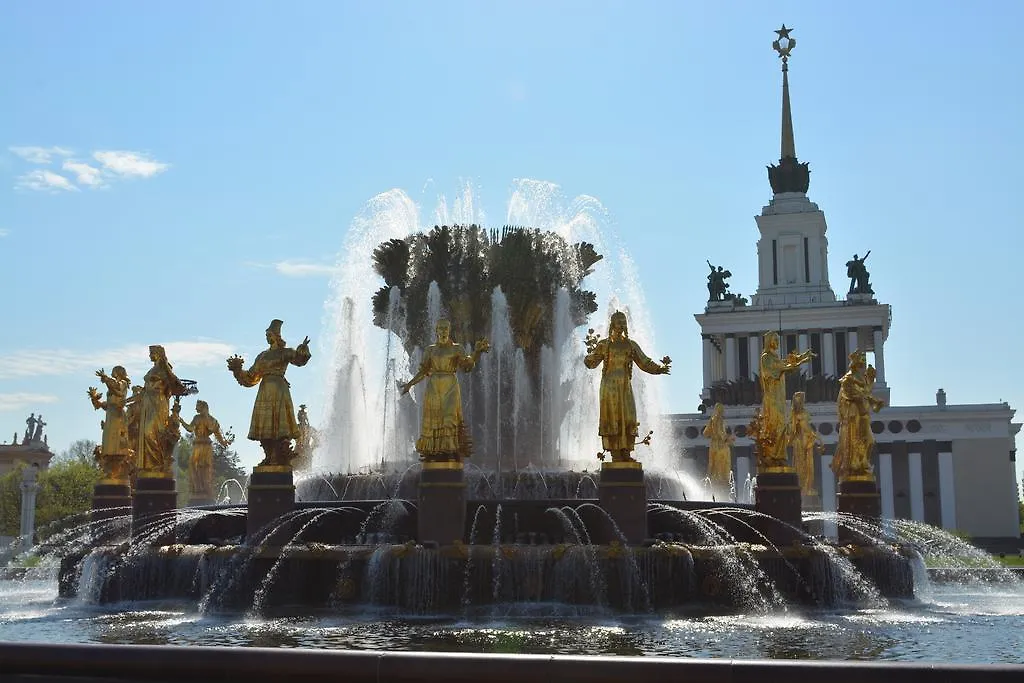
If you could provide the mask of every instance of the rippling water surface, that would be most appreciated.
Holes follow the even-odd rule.
[[[680,614],[670,617],[579,614],[566,607],[508,605],[474,617],[407,618],[388,613],[330,613],[262,618],[202,615],[177,603],[140,603],[100,607],[56,600],[56,584],[46,581],[0,581],[0,640],[79,643],[213,645],[348,649],[555,654],[659,655],[701,657],[793,659],[911,660],[983,663],[1024,663],[1024,593],[1018,588],[949,585],[931,587],[924,598],[879,610],[825,611],[795,609],[776,615],[736,615]]]

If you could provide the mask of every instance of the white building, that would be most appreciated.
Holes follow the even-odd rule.
[[[740,501],[744,500],[743,482],[756,474],[756,463],[746,429],[761,398],[757,375],[763,333],[772,329],[780,332],[780,354],[812,348],[817,357],[788,379],[787,394],[804,389],[813,423],[825,443],[825,452],[815,459],[816,485],[824,511],[836,509],[836,481],[829,467],[837,440],[837,379],[846,372],[849,353],[858,348],[867,352],[877,371],[876,393],[888,406],[874,416],[872,426],[878,446],[873,457],[884,516],[917,520],[984,539],[1019,537],[1015,470],[1015,436],[1022,425],[1011,422],[1015,412],[1007,404],[945,405],[945,395],[940,389],[935,405],[890,407],[884,353],[892,312],[889,305],[877,301],[867,285],[836,295],[829,278],[827,227],[824,213],[808,198],[809,172],[796,158],[789,99],[787,67],[783,61],[782,156],[778,165],[768,168],[774,196],[755,218],[760,235],[757,245],[758,290],[749,303],[730,299],[709,302],[704,312],[696,315],[703,341],[703,396],[708,415],[713,404],[723,402],[727,421],[737,439],[732,455]],[[707,463],[707,440],[702,436],[704,413],[668,415],[687,452],[685,466],[702,479]]]

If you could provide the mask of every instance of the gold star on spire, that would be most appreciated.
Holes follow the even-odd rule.
[[[790,33],[792,32],[793,28],[788,28],[783,24],[781,29],[776,30],[778,37],[772,44],[773,49],[777,52],[779,56],[783,61],[783,69],[785,70],[791,51],[796,47],[796,40],[790,37]]]

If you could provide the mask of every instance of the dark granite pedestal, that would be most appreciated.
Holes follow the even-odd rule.
[[[463,465],[461,461],[425,461],[422,465],[419,484],[418,521],[418,539],[419,543],[432,542],[443,546],[452,545],[455,541],[464,542],[466,518],[466,501]]]
[[[247,498],[247,541],[251,542],[259,536],[262,529],[264,533],[271,531],[268,527],[271,523],[295,510],[295,488],[291,466],[268,465],[256,467],[249,480]]]
[[[618,534],[609,524],[607,529],[598,530],[596,542],[601,543],[620,542],[624,539],[628,545],[639,545],[648,538],[646,485],[642,465],[634,461],[615,461],[602,463],[599,490],[599,505],[608,515],[618,529]]]
[[[132,514],[132,494],[130,482],[104,479],[94,486],[91,516],[91,532],[95,538],[105,538],[111,530],[110,526],[103,523],[107,520]]]
[[[161,532],[166,522],[167,530],[171,529],[170,518],[177,505],[176,483],[174,477],[165,475],[149,476],[143,473],[138,476],[132,500],[132,536],[134,541],[161,545],[166,540]]]
[[[864,518],[869,521],[876,522],[881,516],[880,494],[874,475],[854,475],[840,481],[837,497],[837,512],[848,514]],[[863,542],[863,538],[858,534],[852,533],[840,524],[838,531],[838,539],[840,543]]]
[[[801,501],[801,491],[797,474],[795,469],[791,467],[775,467],[757,471],[755,489],[755,509],[760,513],[771,516],[799,528],[802,524]]]

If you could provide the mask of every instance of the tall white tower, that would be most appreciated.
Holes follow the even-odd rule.
[[[807,197],[810,175],[808,164],[797,159],[788,78],[788,60],[796,42],[785,25],[777,33],[773,46],[782,61],[782,102],[780,158],[778,164],[768,165],[767,172],[773,196],[755,219],[760,236],[757,245],[759,286],[749,302],[727,293],[722,277],[729,274],[720,270],[709,275],[709,302],[704,312],[696,316],[703,337],[704,375],[702,399],[706,404],[720,402],[728,406],[755,406],[762,335],[769,329],[780,333],[783,354],[810,349],[816,353],[813,362],[802,367],[798,378],[788,381],[789,391],[804,390],[810,403],[834,403],[839,378],[846,371],[849,353],[857,349],[869,352],[878,372],[875,390],[886,402],[889,397],[885,376],[883,347],[889,331],[890,307],[876,302],[860,257],[848,265],[849,274],[860,274],[843,299],[838,298],[829,281],[827,227],[824,213]]]

